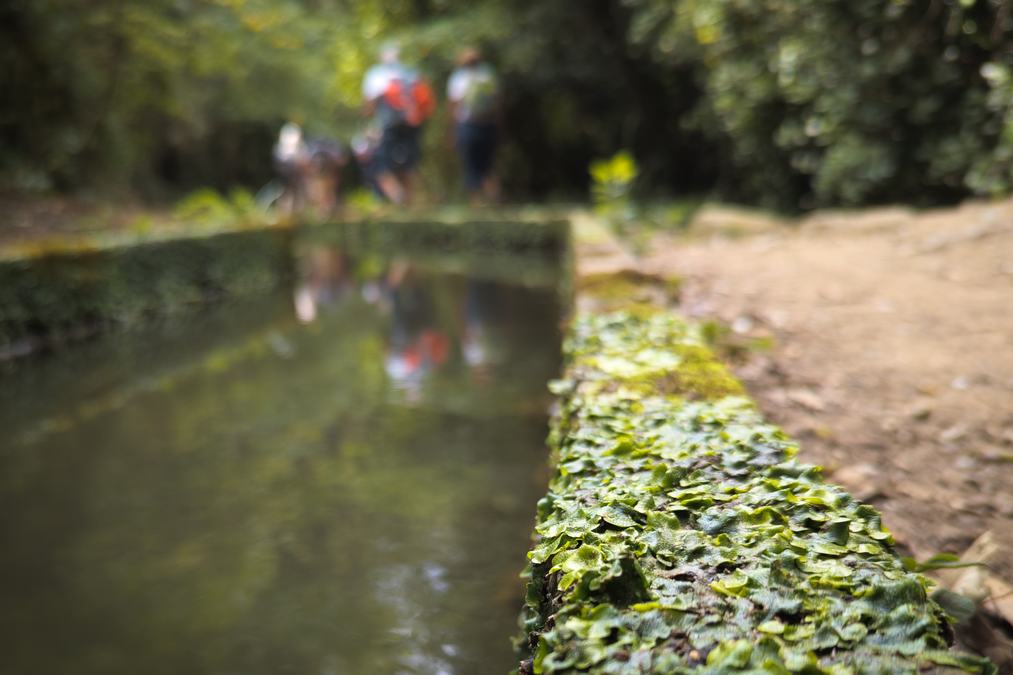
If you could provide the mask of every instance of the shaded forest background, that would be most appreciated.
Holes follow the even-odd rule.
[[[1001,0],[126,0],[8,0],[0,10],[0,64],[4,91],[0,109],[0,188],[10,191],[136,196],[155,201],[173,198],[199,186],[256,188],[271,178],[270,149],[279,126],[289,118],[303,123],[310,133],[347,140],[361,127],[359,82],[383,41],[395,38],[441,91],[458,50],[468,43],[481,45],[502,72],[508,140],[500,161],[506,189],[516,199],[572,198],[587,195],[589,161],[628,148],[641,168],[637,189],[646,196],[702,194],[786,210],[899,201],[926,205],[1010,192],[1013,182],[1013,10]],[[443,112],[428,126],[425,176],[436,194],[450,192],[455,170],[452,153],[438,151],[449,142]]]

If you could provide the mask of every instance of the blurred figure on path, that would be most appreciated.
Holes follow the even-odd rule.
[[[378,171],[377,162],[375,161],[382,134],[380,130],[374,126],[369,126],[352,138],[351,148],[360,177],[365,187],[375,196],[381,199],[387,199],[377,180]]]
[[[341,172],[348,162],[348,153],[343,145],[335,140],[324,138],[310,139],[306,144],[309,161],[309,168],[306,174],[305,189],[307,199],[318,217],[334,216],[340,202]]]
[[[495,70],[485,61],[477,48],[469,47],[462,51],[457,60],[457,67],[448,79],[447,94],[453,115],[456,146],[462,163],[466,187],[474,203],[483,199],[489,202],[497,202],[499,195],[498,182],[493,171],[494,160],[499,139],[500,95],[498,79]]]
[[[405,65],[400,60],[400,50],[396,45],[388,44],[381,49],[380,62],[366,72],[362,86],[366,114],[371,115],[373,124],[379,131],[379,142],[371,159],[371,172],[381,192],[392,204],[406,204],[411,200],[415,169],[421,157],[419,138],[422,125],[436,107],[432,91],[416,70]]]
[[[311,155],[300,125],[288,121],[280,130],[278,140],[273,149],[273,161],[275,170],[282,187],[282,193],[278,200],[278,208],[283,214],[290,215],[300,210],[304,207],[307,196],[306,183],[311,166]]]

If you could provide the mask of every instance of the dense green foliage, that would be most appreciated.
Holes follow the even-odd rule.
[[[342,12],[343,3],[290,0],[98,0],[84,3],[73,0],[13,0],[0,10],[0,63],[9,78],[0,125],[5,151],[0,161],[5,184],[20,188],[70,188],[120,185],[150,191],[165,185],[192,186],[209,183],[221,186],[261,180],[268,176],[270,147],[278,126],[286,119],[296,119],[322,131],[334,125],[342,103],[351,111],[364,62],[359,60],[385,15],[384,3],[364,3]]]
[[[564,397],[550,437],[558,470],[538,508],[538,542],[530,555],[526,642],[534,658],[523,669],[536,673],[746,672],[815,674],[912,673],[932,663],[978,673],[995,670],[987,661],[947,651],[942,610],[928,597],[929,581],[905,568],[874,508],[823,482],[818,469],[796,461],[797,447],[779,430],[763,421],[749,400],[737,395],[738,385],[716,361],[701,357],[702,337],[671,313],[641,310],[582,316],[573,324],[567,346],[568,369],[554,389]]]
[[[1013,141],[1008,75],[1010,65],[1011,27],[1008,4],[992,0],[969,0],[923,3],[900,0],[689,0],[672,12],[673,3],[648,0],[636,3],[644,15],[643,39],[662,63],[670,58],[668,51],[691,41],[707,102],[696,119],[725,150],[721,157],[734,168],[722,174],[744,181],[745,194],[784,205],[856,204],[895,199],[930,201],[961,196],[969,191],[984,194],[1006,191],[1010,188],[1010,145]]]
[[[1010,191],[1013,176],[1013,15],[1001,0],[703,0],[382,0],[149,0],[141,4],[117,0],[15,0],[0,11],[0,64],[11,76],[0,117],[0,178],[6,186],[74,188],[127,184],[135,189],[257,183],[269,177],[268,151],[274,132],[285,118],[301,119],[312,132],[348,138],[359,124],[358,81],[383,39],[398,38],[441,90],[457,49],[468,41],[483,44],[503,74],[508,139],[501,161],[507,187],[517,196],[584,192],[591,160],[629,148],[640,167],[639,190],[654,193],[716,190],[725,197],[791,209],[830,204],[860,204],[902,199],[925,203]],[[446,135],[444,110],[430,126],[426,174],[434,195],[446,193],[455,170]]]

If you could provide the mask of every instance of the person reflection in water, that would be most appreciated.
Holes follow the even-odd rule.
[[[426,375],[447,362],[450,349],[450,340],[447,334],[437,327],[434,304],[430,290],[421,283],[411,266],[403,262],[394,262],[387,275],[387,291],[391,313],[391,330],[385,358],[385,370],[395,386],[405,392],[410,402],[418,402]]]
[[[495,329],[492,323],[495,311],[498,306],[498,288],[495,282],[480,280],[468,279],[463,306],[463,326],[461,332],[461,357],[475,380],[484,384],[491,379],[492,369],[500,359],[500,353],[494,341]]]
[[[296,316],[301,323],[311,323],[317,319],[320,308],[337,304],[351,287],[350,264],[347,256],[342,250],[331,248],[318,248],[308,253],[303,260],[304,271],[301,284],[296,288],[294,299]]]

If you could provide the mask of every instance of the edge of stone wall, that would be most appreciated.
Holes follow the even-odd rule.
[[[47,345],[73,341],[119,326],[141,324],[155,317],[185,313],[228,297],[249,295],[273,289],[291,276],[290,251],[292,232],[281,227],[202,234],[78,250],[56,250],[0,261],[0,359],[20,356]]]
[[[305,243],[336,243],[362,252],[431,254],[443,261],[479,252],[481,271],[494,276],[520,256],[532,258],[525,270],[526,280],[533,284],[545,284],[557,274],[557,262],[569,247],[567,222],[558,218],[539,221],[501,217],[463,219],[410,216],[399,218],[306,224],[293,227],[260,227],[211,232],[199,231],[147,238],[113,238],[88,245],[73,241],[0,257],[0,361],[25,355],[44,347],[77,340],[120,326],[139,325],[158,317],[180,315],[226,299],[270,291],[293,278],[294,248]]]

